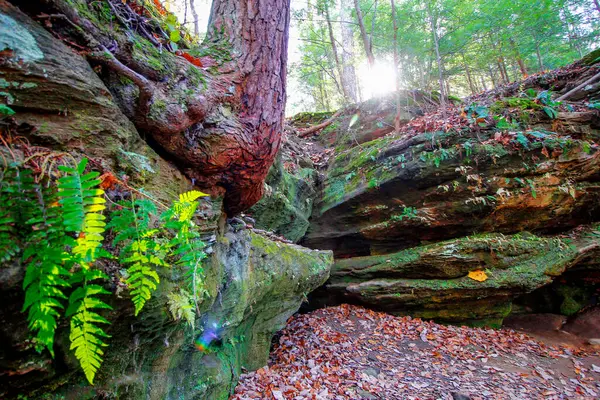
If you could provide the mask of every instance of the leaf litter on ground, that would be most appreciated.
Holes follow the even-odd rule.
[[[292,317],[274,345],[268,366],[242,376],[232,398],[236,400],[259,399],[431,399],[600,399],[600,354],[594,351],[546,345],[525,334],[509,329],[491,329],[447,326],[415,318],[394,316],[348,305],[342,305]]]

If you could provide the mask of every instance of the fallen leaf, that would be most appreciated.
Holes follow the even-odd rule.
[[[476,281],[481,282],[486,281],[488,278],[487,274],[482,270],[474,270],[476,271],[471,271],[468,273],[468,277]]]

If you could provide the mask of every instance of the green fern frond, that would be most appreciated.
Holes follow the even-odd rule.
[[[195,315],[193,299],[190,293],[184,289],[180,289],[179,292],[174,292],[167,294],[169,311],[175,321],[184,319],[193,330],[195,325]]]
[[[58,182],[60,202],[63,207],[65,229],[69,232],[74,232],[78,235],[76,243],[71,252],[80,259],[83,266],[94,261],[97,257],[96,253],[101,246],[106,225],[105,218],[101,213],[105,208],[106,200],[102,197],[105,192],[97,187],[101,181],[96,178],[100,175],[96,171],[84,174],[88,160],[84,158],[76,168],[62,166],[58,168],[67,174],[60,178]]]
[[[17,222],[15,198],[12,192],[13,182],[11,178],[11,171],[4,171],[0,180],[0,264],[9,261],[19,253],[20,249],[17,230],[15,226]]]
[[[70,256],[64,250],[67,244],[72,244],[72,239],[68,238],[64,233],[60,209],[57,205],[55,193],[51,187],[42,187],[36,184],[32,189],[37,202],[37,207],[33,208],[29,220],[25,222],[31,227],[31,233],[27,239],[27,242],[22,259],[27,263],[23,287],[25,291],[25,300],[22,311],[28,311],[29,329],[35,333],[35,345],[37,352],[46,347],[54,358],[53,345],[57,322],[64,307],[62,301],[67,299],[65,292],[71,286],[67,280],[69,276]]]
[[[111,212],[110,221],[107,225],[107,229],[112,229],[116,234],[112,244],[116,246],[126,242],[137,240],[140,236],[139,232],[145,232],[150,231],[151,215],[157,215],[156,206],[150,200],[144,199],[132,199],[133,200],[127,202],[123,201],[119,203],[119,209]]]
[[[179,201],[174,202],[172,209],[177,216],[180,222],[187,221],[191,220],[196,210],[198,205],[197,200],[201,197],[205,197],[209,195],[199,191],[193,190],[179,195]]]
[[[200,240],[200,236],[192,219],[198,206],[197,200],[201,197],[208,195],[198,191],[190,191],[180,195],[179,200],[174,202],[173,206],[164,214],[163,218],[171,219],[167,222],[166,226],[176,231],[175,237],[170,241],[169,246],[171,250],[171,256],[176,259],[175,264],[184,268],[189,289],[192,293],[192,298],[198,309],[198,299],[203,290],[203,269],[200,262],[207,256],[203,250],[205,244]]]
[[[103,360],[104,353],[103,348],[109,345],[104,341],[110,337],[99,325],[110,323],[97,312],[102,309],[113,309],[98,297],[110,293],[98,284],[90,284],[95,280],[108,278],[102,271],[82,269],[75,276],[74,282],[81,282],[82,286],[78,287],[70,296],[66,316],[70,318],[70,332],[71,350],[75,350],[75,355],[79,362],[89,383],[93,385],[93,380]]]
[[[157,244],[149,240],[142,240],[134,241],[131,245],[131,256],[122,261],[133,264],[128,268],[129,278],[125,281],[131,290],[132,300],[135,307],[135,315],[136,317],[145,304],[151,297],[153,291],[155,291],[160,280],[159,276],[151,266],[169,266],[155,254],[159,248]]]
[[[132,195],[130,203],[120,202],[121,209],[114,212],[108,226],[118,233],[113,241],[114,245],[125,244],[121,251],[121,259],[123,263],[129,265],[127,272],[129,276],[126,282],[130,289],[136,317],[159,285],[160,279],[154,267],[168,266],[159,255],[160,246],[151,239],[158,231],[150,228],[151,215],[156,213],[156,206],[147,200],[135,200]]]

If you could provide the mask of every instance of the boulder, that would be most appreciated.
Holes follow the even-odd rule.
[[[513,235],[491,234],[472,236],[415,247],[395,253],[380,255],[337,259],[332,269],[329,281],[311,296],[311,305],[330,305],[350,302],[391,313],[425,318],[447,323],[461,323],[499,327],[504,319],[511,311],[512,300],[520,295],[531,292],[548,284],[582,259],[600,255],[600,247],[592,236],[583,235],[575,241],[557,238],[545,238],[526,233]]]
[[[122,275],[111,261],[103,267],[113,279],[104,286],[116,296],[106,296],[113,309],[105,315],[111,323],[106,329],[111,338],[93,387],[88,384],[69,348],[69,328],[64,318],[57,330],[54,359],[45,351],[38,354],[34,349],[22,309],[24,298],[22,286],[24,267],[17,261],[0,265],[0,297],[3,305],[0,311],[0,399],[53,397],[60,398],[177,399],[184,398],[227,399],[243,370],[258,369],[266,364],[272,337],[298,309],[308,293],[327,279],[332,260],[331,252],[312,250],[271,240],[245,229],[233,231],[224,222],[222,197],[216,194],[212,199],[201,201],[196,219],[207,238],[209,258],[203,262],[205,292],[194,330],[183,322],[173,320],[168,309],[168,296],[184,282],[185,274],[175,266],[162,272],[159,287],[137,318],[127,292],[119,281]],[[169,203],[194,186],[175,166],[158,155],[141,137],[119,100],[120,92],[103,81],[85,59],[12,5],[0,0],[0,45],[7,47],[0,49],[0,100],[17,112],[3,121],[1,134],[20,138],[12,151],[0,145],[0,165],[14,154],[16,158],[34,157],[43,172],[53,172],[63,158],[88,158],[92,169],[113,174],[126,184],[106,191],[113,201],[128,195],[130,186],[160,202]],[[308,203],[301,213],[311,213]],[[131,86],[122,82],[117,86]]]
[[[329,305],[351,302],[397,314],[406,314],[453,323],[499,326],[513,308],[513,300],[520,298],[517,307],[521,313],[532,309],[531,303],[520,299],[529,293],[535,292],[530,298],[547,298],[537,291],[565,273],[583,271],[587,274],[598,269],[597,226],[592,222],[600,220],[600,154],[598,147],[600,112],[588,106],[599,94],[593,87],[569,104],[556,102],[549,90],[556,90],[563,94],[597,73],[597,67],[580,62],[562,69],[530,77],[523,82],[507,85],[468,99],[460,106],[452,105],[401,123],[400,132],[393,132],[392,122],[396,114],[393,97],[373,100],[335,114],[333,122],[314,139],[332,148],[327,167],[323,169],[309,229],[300,243],[309,247],[333,250],[336,260],[330,280],[311,297],[316,303]],[[588,287],[576,279],[561,289],[547,307],[539,307],[538,311],[572,315],[589,303]],[[416,100],[413,105],[421,108],[425,102]],[[585,293],[572,290],[585,286]]]
[[[37,354],[29,341],[25,315],[19,312],[23,301],[21,286],[23,269],[14,265],[11,274],[2,268],[0,296],[5,300],[0,313],[0,336],[3,340],[1,355],[0,397],[9,399],[24,395],[35,397],[50,393],[77,398],[84,396],[108,396],[121,399],[170,399],[189,398],[228,399],[243,370],[254,370],[266,365],[273,335],[285,325],[286,321],[300,306],[307,293],[326,281],[332,261],[331,253],[312,250],[293,245],[272,241],[247,230],[237,232],[229,231],[217,239],[212,256],[204,263],[206,292],[194,330],[182,322],[174,322],[167,311],[168,296],[184,278],[183,270],[162,274],[160,287],[137,318],[133,316],[133,307],[124,292],[121,300],[115,300],[112,305],[114,309],[107,318],[113,323],[106,330],[111,336],[103,364],[98,373],[94,388],[86,384],[69,349],[68,326],[60,326],[56,341],[56,357],[52,360],[47,353]]]

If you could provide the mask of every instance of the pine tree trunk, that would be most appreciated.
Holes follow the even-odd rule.
[[[158,42],[160,26],[145,24],[145,19],[120,0],[109,0],[110,8],[136,21],[132,23],[116,18],[114,24],[120,23],[119,29],[109,26],[100,26],[106,19],[88,17],[94,11],[85,0],[48,0],[28,4],[33,15],[45,12],[64,16],[52,22],[57,26],[62,23],[61,37],[90,50],[86,53],[90,62],[105,71],[100,77],[115,75],[127,79],[137,86],[137,91],[124,91],[118,87],[118,79],[106,82],[109,89],[114,88],[116,100],[143,137],[151,138],[153,146],[170,157],[200,188],[223,194],[226,212],[231,215],[247,209],[262,197],[264,180],[280,146],[286,95],[286,69],[290,11],[290,0],[213,0],[206,40],[193,52],[197,57],[191,56],[185,46],[179,46],[182,51],[176,53],[169,50],[170,45]]]

